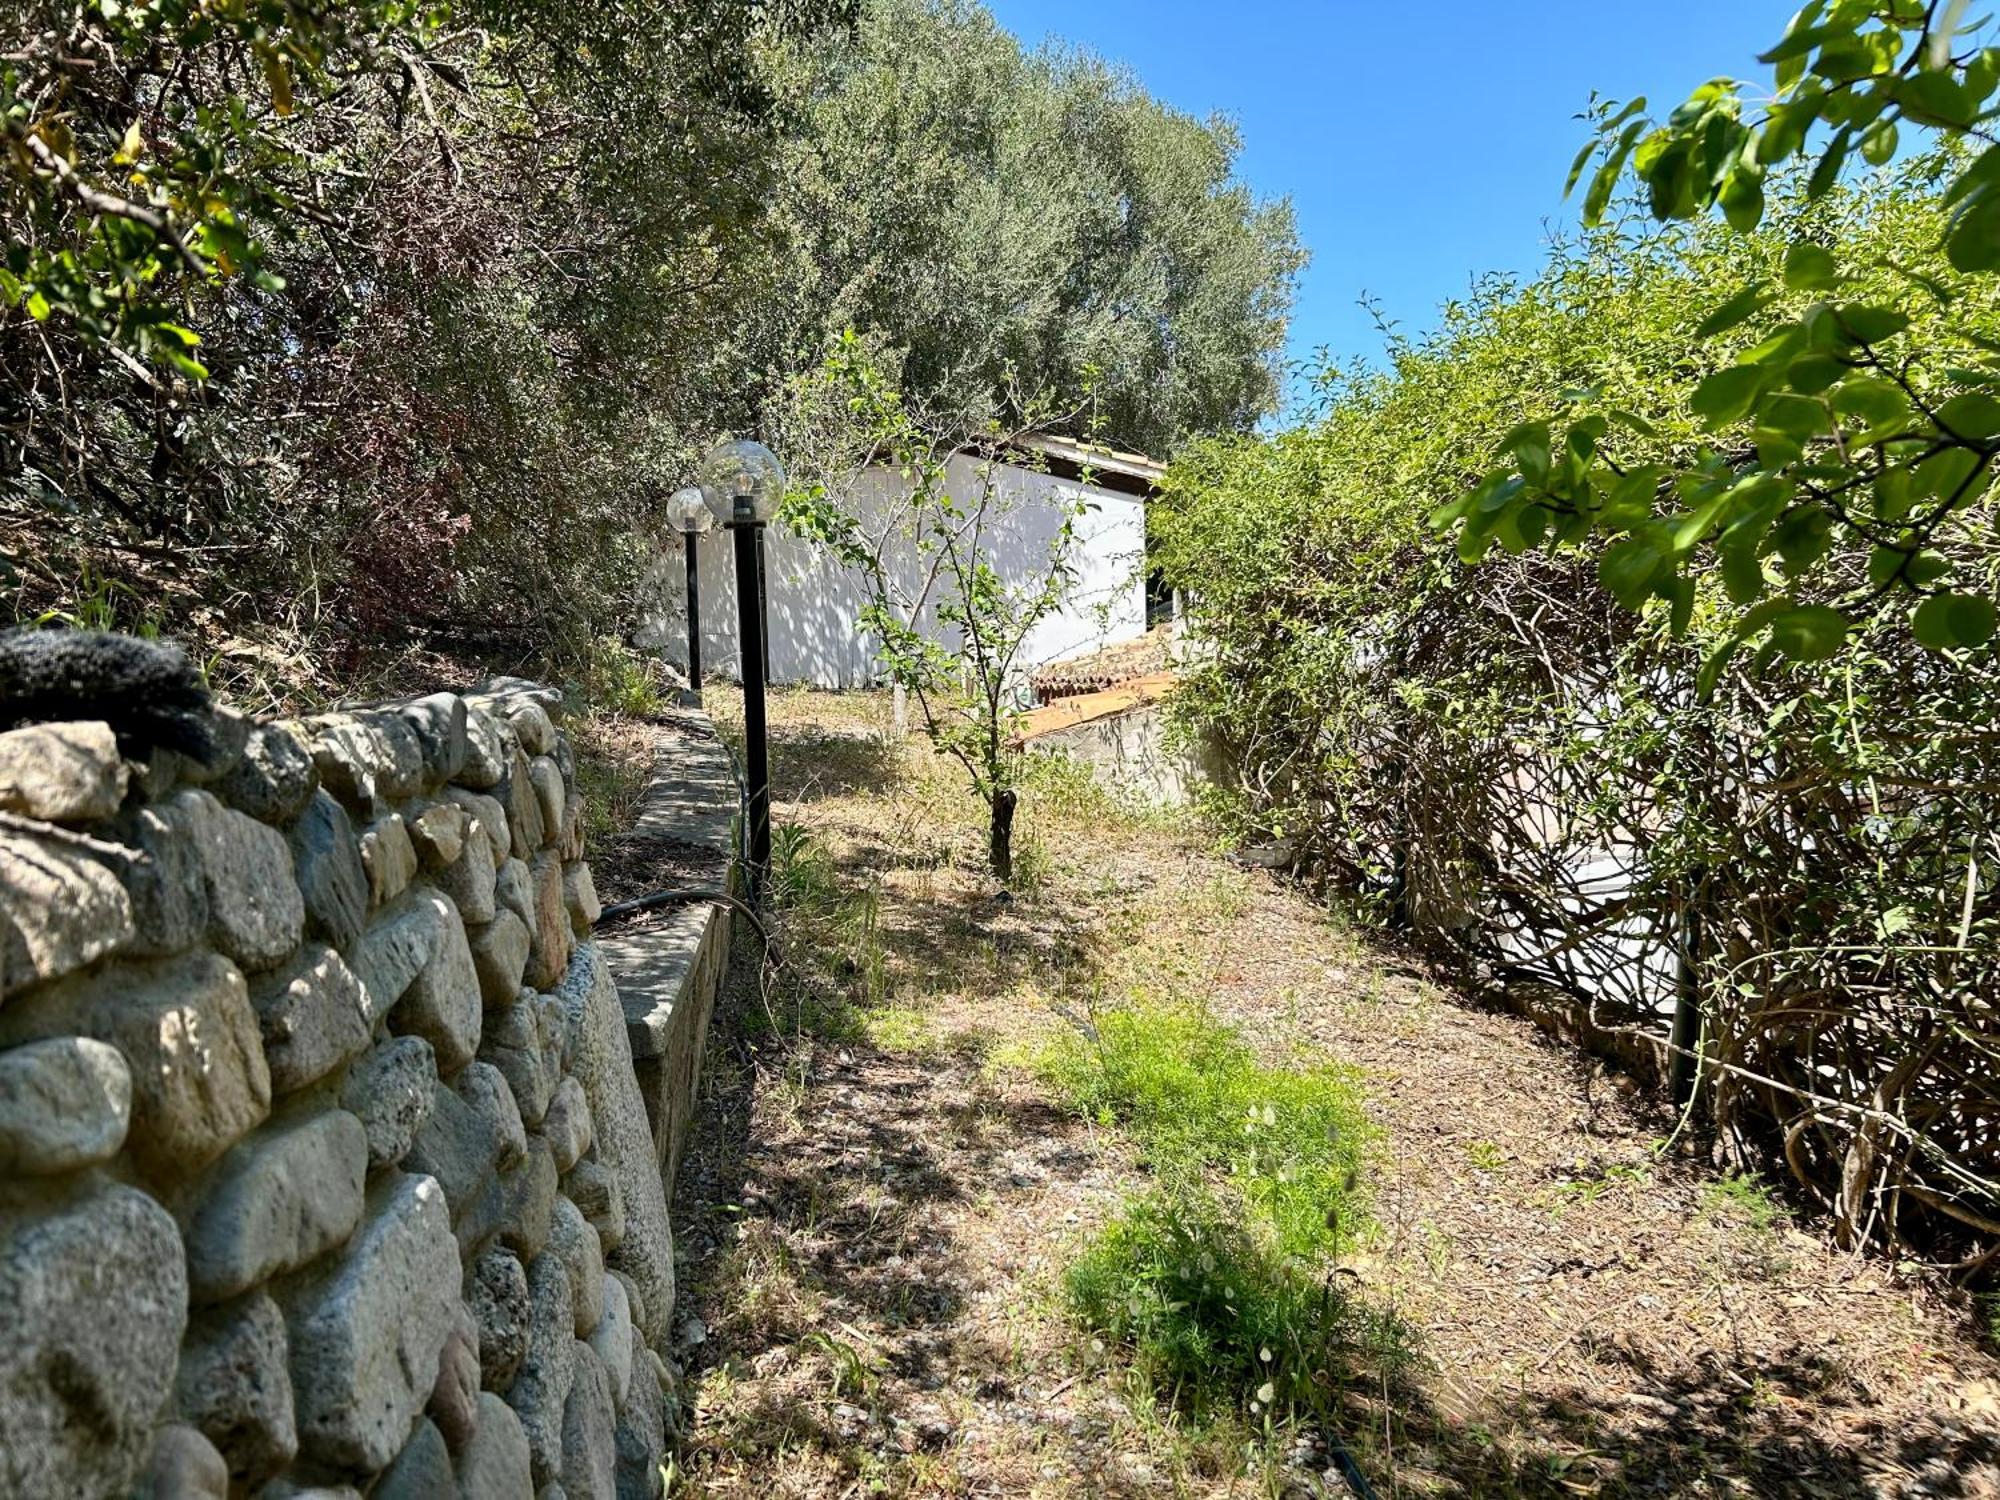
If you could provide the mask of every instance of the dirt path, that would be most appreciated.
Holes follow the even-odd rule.
[[[1469,1008],[1279,884],[1058,781],[1027,799],[1028,889],[1002,903],[975,865],[979,833],[956,786],[926,754],[888,749],[873,701],[800,696],[775,705],[780,825],[788,823],[789,962],[766,994],[744,960],[713,1031],[704,1115],[675,1203],[691,1425],[680,1484],[691,1496],[1349,1494],[1323,1433],[1185,1417],[1065,1316],[1059,1276],[1079,1243],[1145,1181],[1129,1143],[1054,1106],[1031,1061],[1079,1010],[1135,992],[1202,996],[1273,1059],[1325,1057],[1359,1065],[1383,1142],[1371,1175],[1377,1230],[1339,1273],[1416,1332],[1421,1357],[1412,1391],[1348,1393],[1345,1444],[1381,1496],[1585,1495],[2000,1496],[2000,1366],[1972,1337],[1973,1318],[1916,1276],[1833,1253],[1759,1186],[1719,1178],[1653,1149],[1669,1127],[1610,1076],[1513,1017]]]

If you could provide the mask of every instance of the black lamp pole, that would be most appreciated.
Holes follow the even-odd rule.
[[[748,883],[752,904],[762,902],[770,864],[769,777],[766,730],[766,649],[760,569],[762,523],[747,515],[748,503],[738,500],[738,518],[729,523],[734,542],[746,756]]]
[[[699,596],[697,533],[691,530],[684,534],[685,548],[687,618],[688,682],[692,707],[700,707],[702,703],[703,672],[701,650],[701,622]]]
[[[765,536],[764,527],[760,524],[756,529],[758,598],[762,641],[762,668],[765,681],[769,682],[772,677],[770,657],[771,646],[768,625],[768,591]]]

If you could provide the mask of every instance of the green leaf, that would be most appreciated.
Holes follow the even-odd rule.
[[[1930,550],[1911,550],[1916,546],[1913,538],[1907,533],[1903,545],[1895,547],[1876,546],[1871,551],[1868,566],[1868,575],[1871,586],[1881,589],[1893,580],[1906,587],[1920,589],[1933,583],[1950,571],[1950,564],[1942,555]]]
[[[1550,425],[1543,420],[1521,423],[1507,435],[1498,446],[1499,453],[1513,457],[1529,480],[1539,484],[1547,479],[1551,461]]]
[[[1845,127],[1839,131],[1815,168],[1808,182],[1808,199],[1816,201],[1830,191],[1837,180],[1844,165],[1852,135],[1851,129]]]
[[[1721,673],[1739,649],[1740,642],[1733,638],[1724,642],[1707,657],[1697,674],[1696,691],[1698,701],[1706,702],[1712,695]]]
[[[1737,365],[1715,372],[1701,382],[1690,401],[1691,411],[1704,419],[1711,430],[1726,426],[1747,414],[1763,388],[1767,372],[1755,365]]]
[[[1960,593],[1945,593],[1932,596],[1917,607],[1912,616],[1912,633],[1920,643],[1932,649],[1981,646],[1992,638],[1996,628],[1996,608],[1993,600],[1983,596]]]
[[[1829,305],[1821,303],[1809,308],[1803,320],[1810,348],[1816,351],[1842,356],[1848,355],[1857,344]]]
[[[1696,338],[1706,339],[1741,325],[1762,310],[1772,300],[1764,283],[1760,281],[1745,287],[1712,312],[1696,329]]]
[[[1761,427],[1787,434],[1803,442],[1826,432],[1830,424],[1828,411],[1823,401],[1812,397],[1781,391],[1769,397],[1759,409],[1759,423]]]
[[[1793,358],[1807,347],[1807,333],[1803,323],[1787,323],[1776,328],[1740,358],[1739,363],[1780,364]]]
[[[1893,120],[1885,119],[1878,123],[1863,136],[1860,147],[1863,158],[1871,165],[1880,166],[1887,164],[1895,155],[1899,139],[1897,127]]]
[[[1684,637],[1691,622],[1696,589],[1693,578],[1683,575],[1674,575],[1662,586],[1661,591],[1670,601],[1670,635],[1676,639]]]
[[[1761,543],[1772,522],[1789,505],[1795,487],[1781,475],[1767,473],[1752,475],[1729,491],[1729,515],[1718,538],[1718,546],[1755,550]]]
[[[1818,100],[1804,98],[1777,104],[1770,110],[1757,138],[1755,154],[1760,165],[1770,166],[1789,159],[1800,151],[1812,126],[1816,121]]]
[[[1666,558],[1648,542],[1632,536],[1614,544],[1605,551],[1599,563],[1599,578],[1622,606],[1629,610],[1637,610],[1652,593],[1654,582],[1666,565]]]
[[[1882,470],[1876,477],[1874,487],[1876,515],[1885,521],[1896,521],[1907,515],[1916,498],[1913,471],[1906,466]]]
[[[1780,653],[1796,661],[1807,662],[1823,660],[1837,653],[1845,642],[1850,624],[1838,611],[1824,605],[1810,605],[1788,609],[1771,620],[1771,641]]]
[[[1836,308],[1834,316],[1851,338],[1862,344],[1878,344],[1906,330],[1911,322],[1909,316],[1895,309],[1854,305]]]
[[[1969,448],[1952,447],[1922,460],[1911,468],[1912,496],[1917,499],[1933,498],[1950,500],[1955,508],[1968,504],[1982,494],[1991,482],[1991,474],[1981,453]]]
[[[1565,199],[1572,193],[1581,177],[1584,169],[1602,144],[1599,138],[1593,137],[1577,153],[1566,179],[1564,190]]]
[[[1651,515],[1658,486],[1669,471],[1660,465],[1645,465],[1627,472],[1610,491],[1603,506],[1602,519],[1607,526],[1630,527]]]
[[[1685,140],[1673,140],[1658,155],[1645,173],[1650,210],[1655,218],[1661,221],[1691,216],[1694,209],[1692,183],[1692,144]]]
[[[1718,554],[1725,588],[1733,601],[1741,606],[1752,603],[1763,594],[1766,582],[1762,567],[1753,549],[1749,547],[1731,547],[1720,550]]]
[[[1769,533],[1769,545],[1778,555],[1788,576],[1796,578],[1820,560],[1830,548],[1831,521],[1826,511],[1813,505],[1795,507],[1783,516]]]
[[[1615,144],[1608,150],[1587,191],[1582,210],[1582,219],[1586,226],[1594,227],[1600,224],[1613,192],[1637,141],[1649,126],[1644,119],[1634,119],[1627,125]]]
[[[2000,193],[1984,185],[1965,200],[1955,214],[1946,235],[1946,256],[1954,269],[1968,273],[2000,270]]]
[[[1954,397],[1937,410],[1937,419],[1940,427],[1948,433],[1969,440],[1980,440],[2000,435],[2000,401],[1982,393],[1969,392]]]
[[[1815,395],[1832,386],[1850,371],[1846,362],[1831,354],[1811,353],[1800,357],[1793,361],[1786,372],[1786,380],[1791,389],[1805,395]]]
[[[1821,246],[1807,242],[1793,244],[1787,251],[1783,271],[1784,284],[1789,289],[1797,291],[1817,290],[1834,286],[1839,279],[1838,267],[1832,254]]]
[[[1471,506],[1476,496],[1483,493],[1483,489],[1470,492],[1437,507],[1430,513],[1426,523],[1434,530],[1443,531],[1461,518]]]
[[[1782,41],[1768,51],[1759,55],[1758,61],[1767,65],[1774,65],[1807,55],[1829,37],[1840,34],[1841,28],[1834,26],[1799,25],[1808,12],[1802,11]],[[1808,7],[1815,12],[1819,7]]]
[[[1759,427],[1754,434],[1759,465],[1764,469],[1773,471],[1786,468],[1800,460],[1804,450],[1803,442],[1791,435],[1771,429]]]
[[[1887,88],[1909,117],[1921,123],[1959,131],[1971,126],[1977,114],[1977,105],[1958,80],[1941,71],[1925,70],[1911,77],[1889,81]]]
[[[1456,552],[1460,562],[1468,566],[1476,565],[1483,559],[1493,540],[1491,529],[1493,522],[1492,518],[1477,518],[1468,520],[1459,532],[1456,544]]]
[[[1875,55],[1867,37],[1848,35],[1829,37],[1811,67],[1813,73],[1835,83],[1854,82],[1866,77],[1873,71]]]
[[[1725,177],[1717,195],[1726,220],[1734,230],[1747,234],[1754,230],[1762,220],[1765,208],[1764,175],[1761,169],[1738,166]]]
[[[1859,417],[1872,427],[1901,420],[1909,415],[1910,403],[1904,391],[1891,380],[1868,376],[1857,376],[1846,381],[1835,389],[1831,398],[1834,410],[1842,415]]]
[[[1499,483],[1477,501],[1477,509],[1482,512],[1492,512],[1504,509],[1515,501],[1526,489],[1525,481],[1518,475],[1507,474],[1499,476]]]

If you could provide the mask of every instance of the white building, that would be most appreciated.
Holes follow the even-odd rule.
[[[1009,584],[1044,575],[1067,505],[1084,504],[1069,557],[1076,576],[1062,607],[1038,623],[1016,663],[1022,675],[1050,662],[1135,639],[1148,630],[1145,508],[1164,467],[1149,459],[1057,439],[1023,440],[999,455],[958,452],[947,461],[945,489],[962,503],[972,502],[992,485],[994,520],[984,552]],[[815,542],[799,537],[778,522],[765,530],[771,680],[833,689],[866,687],[881,681],[875,643],[855,623],[869,598],[864,579]],[[697,539],[704,675],[738,678],[735,574],[731,538],[719,528]],[[683,539],[665,535],[651,581],[654,601],[639,639],[685,669],[686,651]],[[888,468],[864,469],[841,505],[867,529],[880,525],[911,482]],[[883,556],[891,576],[915,595],[920,565],[913,543],[893,537]],[[933,634],[949,646],[957,643],[928,610],[922,617]]]

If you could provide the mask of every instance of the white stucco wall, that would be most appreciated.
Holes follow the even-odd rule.
[[[990,470],[996,490],[997,521],[990,533],[990,560],[1008,582],[1028,580],[1046,571],[1050,547],[1061,523],[1060,504],[1080,500],[1090,507],[1078,524],[1072,563],[1077,575],[1064,606],[1032,631],[1017,666],[1024,673],[1042,664],[1139,637],[1144,633],[1144,502],[1137,497],[959,454],[947,466],[947,486],[952,494],[971,504]],[[854,623],[867,597],[861,579],[814,544],[775,524],[765,532],[772,680],[831,688],[864,687],[878,680],[875,645]],[[738,677],[735,577],[731,536],[719,528],[699,539],[704,670],[711,675]],[[667,536],[649,584],[651,599],[641,640],[686,667],[684,567],[680,536]],[[889,470],[868,470],[843,502],[872,530],[908,482]],[[919,560],[907,538],[888,552],[892,572],[908,586],[917,579]],[[950,646],[957,640],[932,625],[933,631]]]

